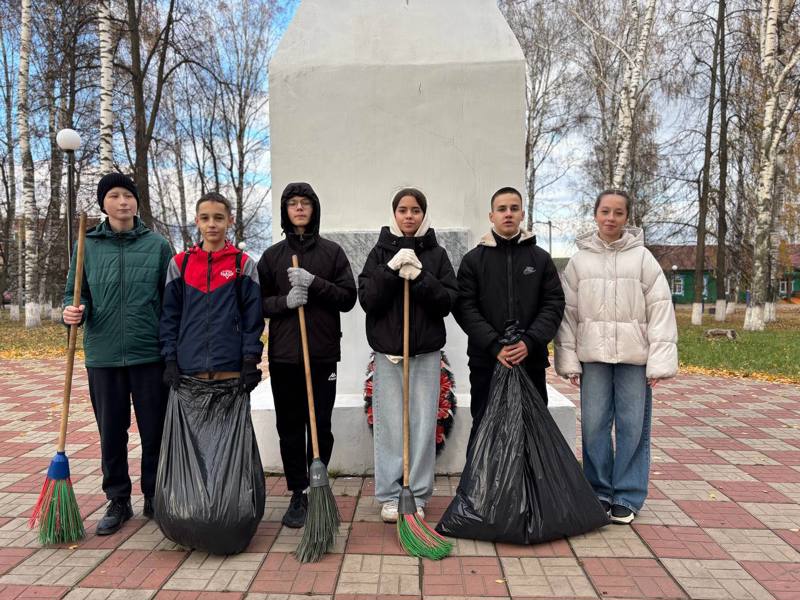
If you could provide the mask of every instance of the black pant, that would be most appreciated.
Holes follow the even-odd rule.
[[[163,363],[157,362],[133,366],[104,368],[87,367],[90,396],[101,439],[101,460],[103,476],[102,488],[108,499],[118,498],[127,499],[131,496],[132,486],[128,471],[128,430],[131,424],[131,397],[133,402],[142,449],[141,464],[141,491],[146,496],[154,496],[155,484],[163,426],[169,390],[162,382]]]
[[[491,378],[494,371],[494,365],[488,366],[476,366],[470,365],[470,408],[473,421],[467,448],[471,447],[471,443],[485,412],[489,398]],[[522,363],[534,386],[541,396],[547,406],[548,401],[545,368],[532,366],[527,363]]]
[[[270,377],[276,414],[276,423],[280,441],[281,456],[288,489],[292,491],[302,490],[309,486],[308,468],[313,458],[304,367],[300,365],[281,363],[270,363]],[[331,429],[331,420],[336,393],[337,363],[311,363],[311,373],[320,457],[323,463],[328,464],[332,451],[334,439]]]

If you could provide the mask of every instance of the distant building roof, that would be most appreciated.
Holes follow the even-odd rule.
[[[649,245],[648,248],[657,260],[664,271],[670,272],[673,265],[677,266],[677,270],[693,270],[695,266],[696,245]],[[717,245],[706,245],[705,250],[704,268],[708,270],[714,269],[716,265]],[[790,244],[785,247],[792,266],[796,270],[800,270],[800,244]]]

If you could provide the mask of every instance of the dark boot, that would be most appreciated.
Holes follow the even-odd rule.
[[[130,498],[113,498],[110,502],[104,516],[98,524],[96,531],[97,535],[101,536],[113,534],[121,528],[125,521],[129,520],[133,515]]]
[[[145,496],[144,500],[143,513],[143,517],[150,519],[154,518],[153,498],[149,496]]]
[[[286,526],[292,528],[301,528],[305,524],[308,502],[307,496],[303,491],[295,490],[291,498],[289,506],[282,519],[282,523]]]

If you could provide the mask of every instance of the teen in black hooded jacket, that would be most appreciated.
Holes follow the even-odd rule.
[[[313,389],[321,460],[327,465],[331,455],[334,440],[331,430],[331,418],[336,392],[337,363],[340,359],[340,313],[349,311],[354,307],[357,297],[355,282],[348,259],[340,245],[319,236],[320,202],[312,187],[306,183],[289,183],[281,195],[281,226],[286,238],[265,251],[258,264],[264,316],[269,319],[268,336],[268,353],[270,377],[275,405],[281,455],[288,488],[294,493],[282,522],[289,527],[303,527],[308,501],[303,492],[309,485],[307,468],[313,458],[311,446],[307,400],[298,311],[299,306],[305,307]],[[298,255],[300,269],[292,268],[292,255]]]

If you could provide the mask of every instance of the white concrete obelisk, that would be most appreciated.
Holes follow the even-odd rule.
[[[447,249],[456,268],[463,255],[488,228],[489,197],[497,189],[508,184],[523,189],[524,171],[525,72],[522,50],[493,0],[303,0],[270,65],[270,109],[273,203],[273,242],[281,239],[279,197],[287,182],[308,181],[321,197],[321,233],[343,245],[357,277],[382,225],[389,224],[391,196],[402,186],[419,187],[428,197],[429,212],[441,244]],[[369,472],[372,466],[372,447],[362,408],[363,381],[370,351],[364,331],[364,314],[359,305],[343,317],[342,358],[339,368],[334,430],[337,440],[330,468],[351,473]],[[448,320],[448,343],[445,349],[453,367],[462,410],[456,422],[469,422],[466,338],[450,316]],[[277,445],[275,429],[257,409],[268,405],[268,382],[262,383],[254,396],[254,417],[266,468],[272,468]],[[454,439],[436,465],[439,471],[460,471],[465,446]]]

